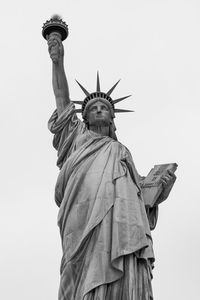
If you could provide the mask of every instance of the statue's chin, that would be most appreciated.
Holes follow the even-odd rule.
[[[109,125],[109,123],[107,121],[103,120],[97,120],[91,125],[99,127],[108,127]]]

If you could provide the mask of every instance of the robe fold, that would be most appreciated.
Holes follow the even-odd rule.
[[[59,207],[58,222],[62,243],[63,255],[60,268],[61,276],[59,295],[59,300],[153,300],[151,285],[152,269],[154,258],[150,228],[146,213],[139,182],[140,178],[134,165],[132,157],[128,149],[118,141],[106,136],[101,136],[87,129],[86,125],[77,118],[74,106],[71,102],[58,118],[56,110],[49,120],[49,129],[54,135],[53,144],[58,152],[57,164],[60,169],[55,189],[55,201]]]

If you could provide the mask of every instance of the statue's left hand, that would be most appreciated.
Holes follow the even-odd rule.
[[[162,176],[161,181],[163,186],[163,190],[161,195],[163,199],[166,199],[168,196],[171,190],[176,179],[176,176],[172,171],[168,170],[166,174]]]
[[[174,183],[176,179],[176,177],[174,173],[172,171],[168,170],[166,174],[162,176],[161,180],[163,184],[163,187],[166,187]]]

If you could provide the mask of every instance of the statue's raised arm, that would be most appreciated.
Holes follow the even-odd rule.
[[[49,52],[52,62],[52,77],[53,89],[56,100],[56,103],[58,115],[62,113],[66,106],[70,101],[69,96],[69,90],[64,68],[64,48],[62,43],[60,34],[56,32],[52,32],[54,33],[51,33],[48,39],[48,48]]]
[[[56,99],[56,103],[58,115],[60,115],[70,101],[69,96],[69,91],[68,84],[64,68],[64,48],[62,43],[60,34],[55,32],[51,33],[48,39],[48,49],[52,62],[52,81],[54,93]]]

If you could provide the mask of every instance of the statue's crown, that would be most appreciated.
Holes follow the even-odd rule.
[[[68,25],[62,19],[59,15],[53,15],[50,20],[47,20],[43,25],[42,30],[42,34],[45,39],[47,39],[47,37],[50,33],[54,32],[58,32],[62,35],[61,36],[62,41],[66,39],[68,35]]]
[[[111,89],[106,93],[102,92],[100,88],[100,84],[99,75],[97,71],[97,78],[96,91],[92,93],[90,93],[77,81],[78,84],[86,96],[86,98],[82,101],[72,101],[76,104],[78,104],[82,106],[82,108],[80,109],[76,109],[76,112],[81,113],[82,113],[83,118],[84,118],[89,102],[91,103],[94,101],[91,101],[99,98],[104,100],[108,103],[113,113],[129,112],[133,112],[131,110],[121,109],[117,109],[115,108],[115,104],[129,97],[130,97],[130,95],[117,99],[113,100],[110,96],[113,91],[119,82],[118,80]]]

